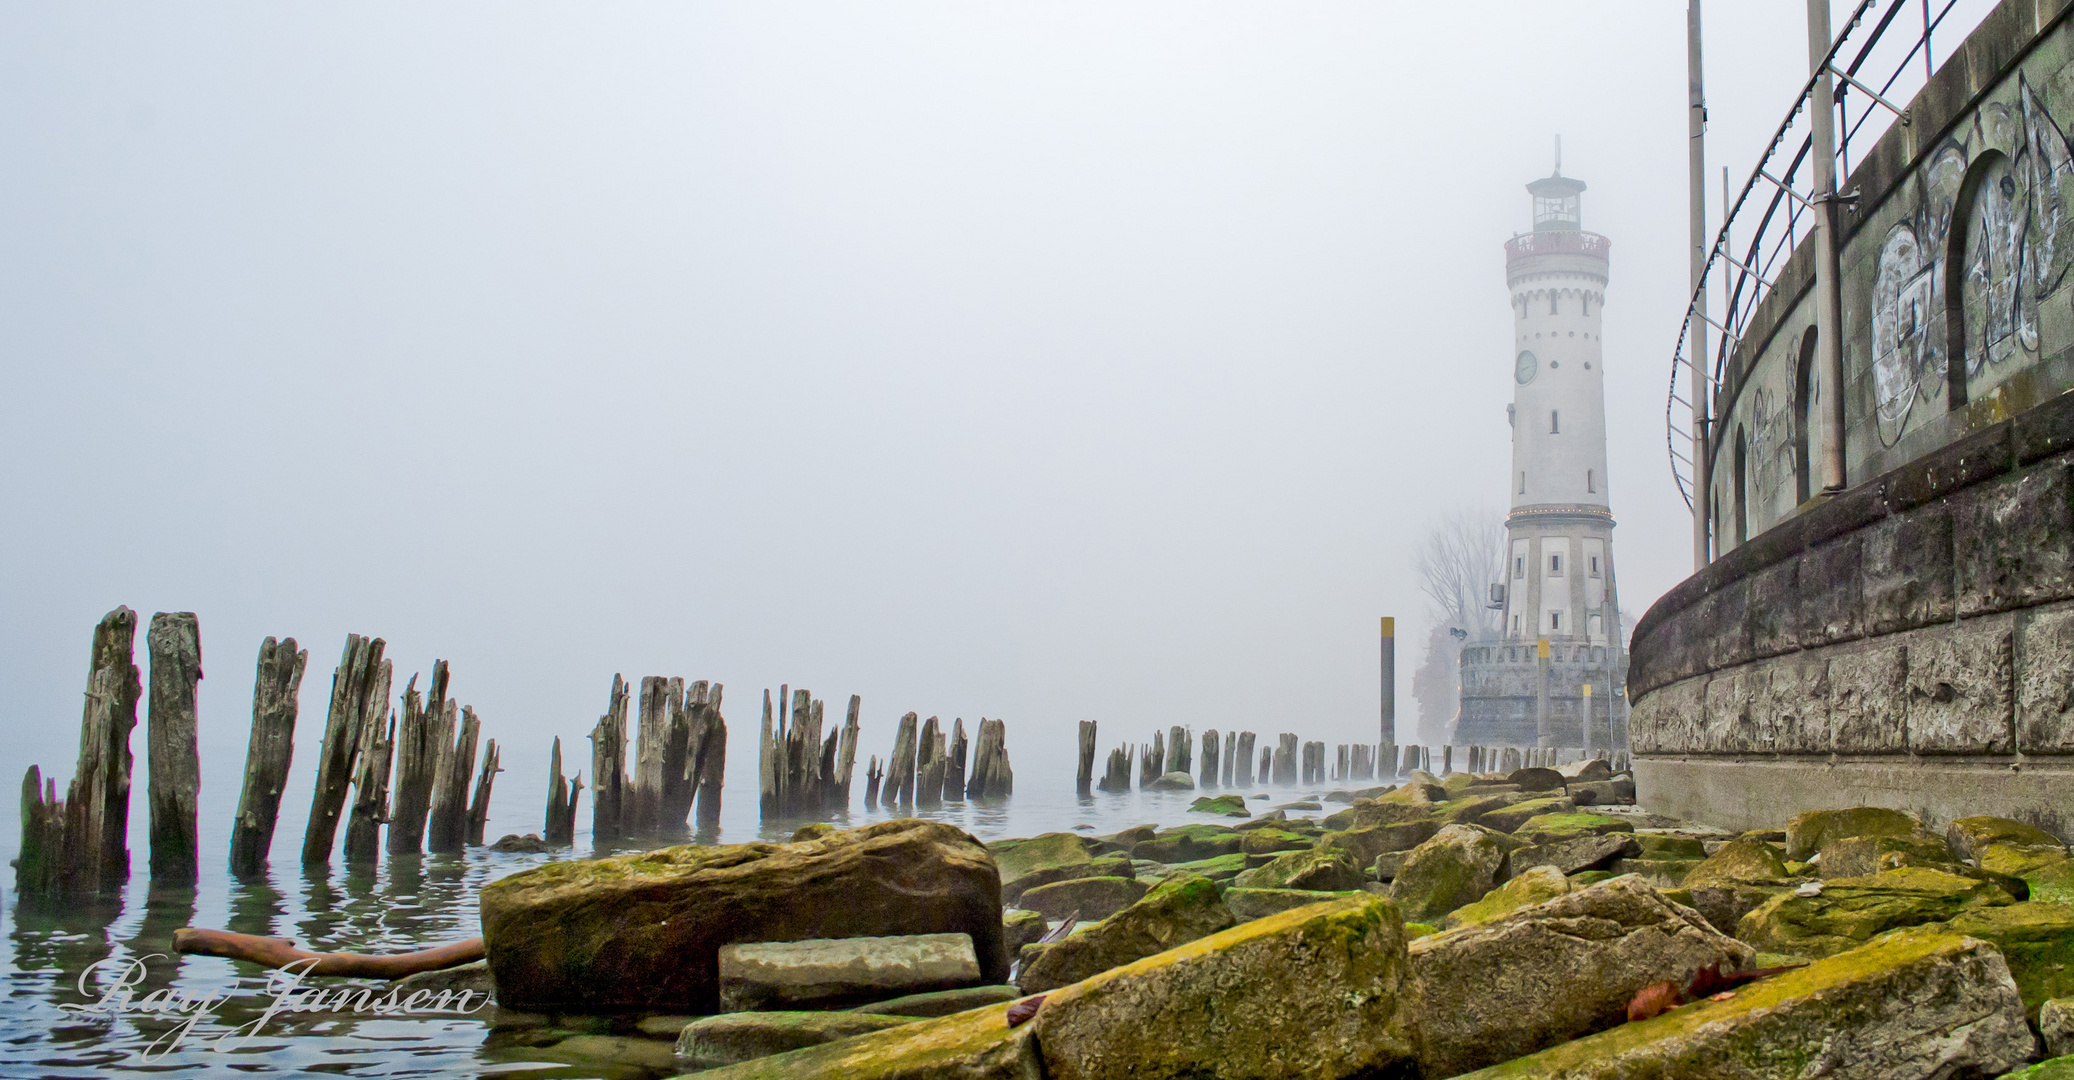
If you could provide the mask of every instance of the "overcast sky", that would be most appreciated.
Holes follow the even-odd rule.
[[[1099,720],[1104,747],[1174,722],[1345,741],[1376,738],[1376,617],[1400,617],[1400,718],[1426,621],[1411,554],[1446,510],[1506,504],[1511,353],[1502,241],[1531,225],[1524,182],[1546,174],[1560,133],[1565,173],[1585,179],[1584,226],[1613,239],[1604,342],[1621,606],[1637,614],[1689,571],[1689,524],[1663,453],[1664,384],[1686,294],[1685,12],[1682,2],[1225,4],[8,4],[0,21],[0,717],[8,782],[31,763],[70,776],[91,626],[113,606],[200,613],[206,807],[233,797],[260,638],[294,635],[311,653],[286,829],[299,826],[331,674],[348,631],[386,637],[401,682],[443,656],[511,768],[498,802],[536,827],[548,739],[559,734],[581,758],[615,671],[725,682],[735,798],[751,798],[758,695],[783,681],[865,704],[866,752],[885,753],[897,714],[1006,717],[1019,767],[1067,757],[1075,720]],[[1710,169],[1746,174],[1806,72],[1800,0],[1739,0],[1709,13]]]

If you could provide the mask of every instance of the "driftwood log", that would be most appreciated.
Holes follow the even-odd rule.
[[[191,884],[197,880],[199,761],[197,734],[197,691],[202,674],[198,622],[193,612],[165,613],[154,614],[146,639],[150,662],[150,690],[147,736],[151,875],[154,881]]]
[[[415,952],[378,956],[338,953],[318,953],[297,948],[290,939],[237,933],[227,931],[182,927],[173,931],[174,952],[183,954],[217,956],[252,962],[267,968],[283,968],[299,962],[310,962],[306,975],[387,979],[391,980],[419,973],[445,969],[485,959],[484,940],[479,937]]]
[[[266,866],[292,755],[294,730],[298,714],[299,687],[308,661],[308,651],[299,651],[294,638],[265,638],[259,650],[253,700],[253,717],[242,789],[231,836],[230,872],[241,877],[260,873]]]
[[[599,720],[592,733],[593,846],[625,839],[622,814],[626,783],[625,775],[626,727],[629,692],[623,677],[615,675],[607,712]]]

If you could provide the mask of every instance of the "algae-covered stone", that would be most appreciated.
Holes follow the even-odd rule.
[[[1314,843],[1308,835],[1284,829],[1261,829],[1248,831],[1242,835],[1240,851],[1249,855],[1269,854],[1308,849]]]
[[[1012,956],[1019,954],[1022,946],[1040,940],[1048,930],[1048,921],[1042,913],[1016,908],[1005,913],[1003,919],[1005,949]]]
[[[1095,860],[1094,846],[1089,839],[1070,832],[1051,832],[1028,838],[995,841],[986,846],[999,868],[1004,899],[1012,902],[1025,890],[1071,876],[1094,876],[1071,872]]]
[[[1322,819],[1321,825],[1327,830],[1351,830],[1374,826],[1433,821],[1438,807],[1425,803],[1392,802],[1377,799],[1358,802],[1348,809],[1336,812]]]
[[[1611,833],[1633,833],[1634,827],[1631,823],[1616,817],[1588,812],[1575,811],[1564,813],[1546,813],[1527,819],[1512,831],[1515,836],[1535,842],[1586,835],[1603,835]]]
[[[1530,868],[1492,890],[1479,900],[1452,911],[1445,918],[1442,925],[1450,929],[1487,922],[1516,910],[1544,902],[1572,891],[1573,884],[1557,867],[1544,865]]]
[[[2039,1007],[2036,1024],[2048,1054],[2057,1057],[2074,1054],[2074,998],[2054,998],[2046,1001]]]
[[[1434,808],[1430,818],[1442,826],[1449,824],[1480,824],[1484,815],[1501,811],[1533,796],[1521,796],[1515,793],[1485,793],[1479,790],[1473,790],[1440,806]]]
[[[1911,836],[1923,831],[1920,822],[1913,816],[1903,812],[1880,807],[1857,807],[1849,809],[1805,812],[1791,818],[1784,833],[1787,858],[1804,861],[1821,850],[1826,843],[1849,836]]]
[[[2060,1056],[2004,1075],[1997,1080],[2074,1080],[2074,1056]]]
[[[1682,896],[1672,898],[1699,912],[1712,925],[1725,931],[1739,928],[1742,917],[1757,909],[1777,896],[1791,892],[1794,886],[1788,883],[1768,884],[1726,882],[1719,884],[1704,884],[1681,890]]]
[[[1437,783],[1413,780],[1374,799],[1376,803],[1415,806],[1424,806],[1442,802],[1449,798],[1445,787]]]
[[[833,1008],[916,993],[975,985],[982,981],[968,934],[932,934],[895,937],[859,937],[783,942],[740,943],[722,947],[719,952],[720,1010],[726,1012],[794,1008]]]
[[[1924,866],[1943,869],[1955,867],[1956,861],[1944,839],[1928,833],[1919,833],[1909,836],[1861,836],[1838,838],[1825,843],[1820,852],[1818,867],[1822,878],[1860,877],[1904,866]]]
[[[1166,868],[1169,874],[1179,873],[1200,875],[1218,882],[1230,881],[1246,870],[1248,857],[1242,853],[1232,853],[1210,858],[1175,864]]]
[[[1191,812],[1213,813],[1222,814],[1227,816],[1250,817],[1250,813],[1245,806],[1243,797],[1234,794],[1199,797],[1192,802],[1190,808]]]
[[[1194,778],[1187,772],[1176,771],[1163,774],[1146,786],[1146,790],[1161,791],[1185,791],[1194,790],[1196,786]]]
[[[1959,857],[1978,860],[1990,844],[2008,844],[2024,847],[2048,847],[2065,849],[2065,845],[2055,836],[2027,823],[2000,817],[1982,815],[1956,819],[1946,828],[1945,839],[1950,847]]]
[[[2026,883],[2030,900],[2060,903],[2074,903],[2074,861],[2065,850],[2056,846],[2025,847],[2009,844],[1989,844],[1979,857],[1980,868],[1986,871],[2018,878]]]
[[[1681,881],[1682,886],[1688,888],[1734,884],[1778,881],[1788,876],[1783,861],[1771,846],[1760,841],[1739,839],[1729,842],[1689,870]]]
[[[1224,892],[1223,899],[1235,918],[1240,921],[1253,920],[1314,903],[1346,898],[1352,891],[1323,891],[1276,888],[1252,888],[1232,887]]]
[[[1704,841],[1696,837],[1638,832],[1635,838],[1645,857],[1663,859],[1685,859],[1702,860],[1707,857]]]
[[[1638,874],[1647,884],[1660,889],[1681,888],[1685,878],[1700,862],[1695,860],[1679,859],[1618,858],[1607,868],[1617,875]]]
[[[1420,1025],[1424,1076],[1451,1077],[1623,1022],[1628,1001],[1643,987],[1662,980],[1683,981],[1700,968],[1724,963],[1732,968],[1746,967],[1753,950],[1713,929],[1690,910],[1674,904],[1633,877],[1605,881],[1481,923],[1413,941],[1409,953],[1420,991]]]
[[[1145,882],[1123,877],[1092,877],[1065,880],[1036,888],[1024,893],[1018,902],[1028,909],[1038,912],[1049,919],[1061,919],[1075,915],[1086,920],[1102,919],[1122,910],[1145,895],[1151,887]]]
[[[1528,821],[1544,815],[1569,814],[1575,810],[1575,805],[1566,797],[1549,797],[1516,802],[1482,813],[1476,823],[1486,828],[1511,834]]]
[[[1559,770],[1543,767],[1531,766],[1512,771],[1506,778],[1507,782],[1517,787],[1520,791],[1533,792],[1560,791],[1564,788],[1566,779]]]
[[[1316,843],[1319,848],[1345,851],[1359,866],[1372,866],[1377,856],[1387,852],[1408,851],[1434,836],[1442,825],[1433,819],[1397,823],[1373,825],[1325,833]]]
[[[937,1017],[1013,1000],[1023,996],[1020,988],[1009,984],[971,987],[909,995],[854,1007],[850,1012],[916,1019]]]
[[[822,1077],[849,1080],[1039,1080],[1043,1073],[1028,1023],[1012,1028],[1007,1023],[1008,1002],[938,1018],[914,1021],[874,1032],[745,1062],[698,1074],[700,1080],[797,1080]]]
[[[697,1068],[708,1069],[760,1058],[913,1023],[914,1018],[846,1012],[808,1011],[774,1011],[723,1014],[693,1021],[681,1030],[674,1050],[677,1057]]]
[[[1171,864],[1189,862],[1239,852],[1242,839],[1241,834],[1227,826],[1195,824],[1163,830],[1149,840],[1139,842],[1133,849],[1133,858]]]
[[[1993,1076],[2028,1061],[2033,1046],[2016,989],[1999,954],[1985,941],[1923,928],[1890,935],[1851,951],[1743,987],[1724,1000],[1706,1000],[1645,1021],[1626,1024],[1466,1075],[1458,1080],[1784,1080],[1940,1080],[1960,1076]]]
[[[1495,886],[1506,864],[1506,848],[1491,831],[1477,826],[1449,825],[1408,854],[1392,879],[1391,894],[1409,919],[1424,922],[1437,921],[1451,911],[1478,899]]]
[[[1990,941],[2000,949],[2020,990],[2028,1016],[2038,1021],[2040,1008],[2047,1000],[2074,995],[2074,907],[2053,903],[2025,902],[1999,907],[1980,908],[1962,913],[1948,922],[1949,930]]]
[[[1827,880],[1814,895],[1801,895],[1801,890],[1780,894],[1740,919],[1736,936],[1760,949],[1822,958],[1853,948],[1886,930],[1950,920],[1967,911],[2012,903],[2008,894],[1992,883],[1925,868],[1907,867],[1865,877]]]
[[[1346,852],[1335,849],[1319,848],[1287,852],[1277,856],[1265,866],[1243,872],[1233,879],[1233,885],[1242,888],[1300,889],[1319,891],[1345,891],[1359,889],[1366,879],[1361,868]]]
[[[1027,993],[1041,993],[1215,933],[1233,925],[1234,917],[1221,898],[1216,883],[1200,875],[1176,873],[1156,886],[1140,900],[1115,915],[1047,947],[1022,969],[1020,984]]]
[[[999,983],[1006,975],[1000,880],[994,860],[979,842],[952,825],[899,818],[792,844],[688,845],[602,859],[551,862],[507,876],[480,890],[481,924],[499,1001],[505,1008],[547,1012],[626,1011],[711,1014],[718,1006],[718,950],[730,943],[963,932],[971,937],[984,981]]]
[[[1395,906],[1382,897],[1363,895],[1258,919],[1077,983],[1050,996],[1031,1022],[1049,1080],[1251,1080],[1405,1076],[1416,1052],[1403,923]]]
[[[1578,835],[1528,844],[1515,849],[1510,856],[1510,869],[1514,875],[1532,867],[1543,866],[1552,867],[1565,874],[1609,866],[1616,859],[1637,856],[1642,852],[1631,836],[1618,833],[1599,835]]]

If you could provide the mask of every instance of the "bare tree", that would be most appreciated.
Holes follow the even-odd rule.
[[[1416,558],[1421,588],[1433,606],[1433,618],[1464,631],[1471,640],[1495,637],[1501,632],[1501,614],[1490,606],[1490,584],[1504,581],[1505,531],[1503,515],[1488,508],[1461,509],[1447,513],[1428,535]]]

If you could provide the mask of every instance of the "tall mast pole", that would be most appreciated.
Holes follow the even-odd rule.
[[[1808,43],[1811,75],[1817,75],[1809,104],[1812,135],[1811,157],[1816,248],[1814,291],[1818,357],[1821,374],[1819,390],[1825,404],[1822,443],[1824,491],[1838,491],[1846,487],[1843,371],[1841,355],[1840,246],[1836,166],[1836,111],[1833,79],[1827,61],[1832,45],[1829,0],[1808,0]]]
[[[1710,558],[1710,461],[1708,437],[1711,392],[1708,381],[1705,314],[1708,300],[1703,284],[1707,266],[1708,242],[1706,223],[1704,135],[1707,115],[1703,86],[1701,0],[1688,0],[1688,116],[1690,285],[1694,298],[1694,313],[1689,319],[1689,373],[1691,452],[1693,479],[1693,557],[1695,573],[1706,566]]]

